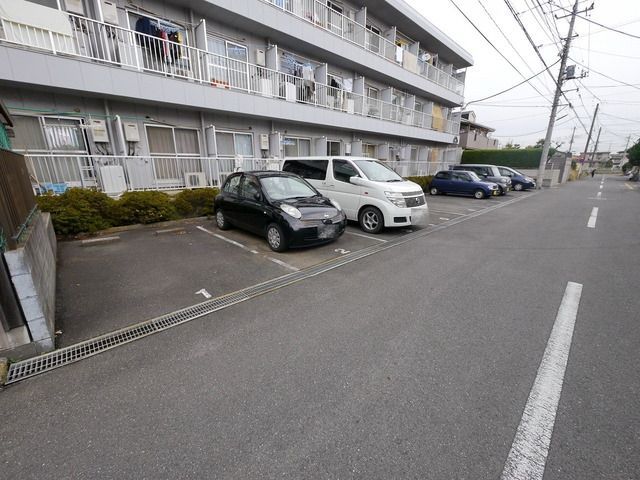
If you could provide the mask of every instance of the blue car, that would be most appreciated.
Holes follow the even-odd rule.
[[[536,189],[536,183],[533,179],[514,169],[510,167],[498,166],[497,168],[502,176],[510,177],[513,189],[519,191],[526,190],[532,188]]]
[[[452,170],[448,171],[438,171],[429,185],[429,192],[431,195],[444,194],[454,194],[474,196],[477,199],[481,199],[499,195],[500,190],[497,184],[481,180],[474,172],[457,170]]]

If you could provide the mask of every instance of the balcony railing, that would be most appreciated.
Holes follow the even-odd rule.
[[[421,60],[415,55],[405,50],[401,52],[398,51],[399,47],[389,40],[374,32],[350,18],[332,9],[323,2],[316,0],[261,0],[315,25],[390,61],[400,65],[404,68],[428,79],[447,89],[463,96],[464,90],[464,83],[460,81],[447,72]]]
[[[75,15],[69,14],[73,32],[70,36],[2,19],[2,34],[0,38],[6,42],[45,51],[56,55],[73,56],[127,68],[178,78],[282,100],[302,103],[352,114],[378,118],[384,120],[458,135],[460,121],[445,119],[392,104],[317,82],[306,81],[298,77],[225,56],[210,53],[200,49]]]
[[[127,191],[154,190],[179,190],[187,188],[212,187],[220,187],[228,175],[238,171],[261,170],[277,170],[281,168],[282,160],[244,157],[131,156],[72,155],[52,154],[24,154],[31,179],[33,189],[36,194],[52,193],[61,194],[70,188],[93,188],[111,194],[117,194]],[[451,164],[459,161],[461,151],[457,148],[434,149],[429,152],[430,161],[388,161],[384,162],[402,176],[432,175],[438,170],[447,168]]]

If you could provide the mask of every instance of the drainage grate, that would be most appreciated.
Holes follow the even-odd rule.
[[[521,200],[535,194],[531,193],[438,225],[430,229],[420,230],[382,244],[374,245],[299,271],[292,273],[219,297],[170,313],[79,343],[36,357],[11,364],[7,376],[6,384],[11,384],[39,374],[89,357],[124,344],[198,318],[258,296],[323,273],[374,254],[387,250],[450,227],[463,221],[489,212]]]

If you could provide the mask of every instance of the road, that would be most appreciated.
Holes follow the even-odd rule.
[[[11,386],[0,392],[1,478],[221,478],[496,479],[501,478],[590,479],[640,479],[639,340],[637,286],[640,282],[639,258],[640,190],[620,177],[594,178],[545,191],[447,228],[191,322]],[[581,286],[580,295],[573,297],[575,327],[561,329],[562,341],[548,341],[555,324],[565,318],[563,297],[573,283]],[[567,354],[566,368],[546,368],[549,350],[554,361]],[[511,471],[534,458],[536,465],[525,465],[526,476],[514,477]],[[543,416],[528,415],[536,406],[543,403]]]

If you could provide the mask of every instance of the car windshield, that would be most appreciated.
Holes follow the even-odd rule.
[[[304,180],[300,178],[285,176],[272,176],[270,177],[262,177],[260,180],[265,194],[272,200],[283,200],[297,198],[309,198],[320,194],[309,184]]]
[[[355,160],[354,162],[369,180],[383,182],[401,182],[405,180],[391,169],[375,160]]]

